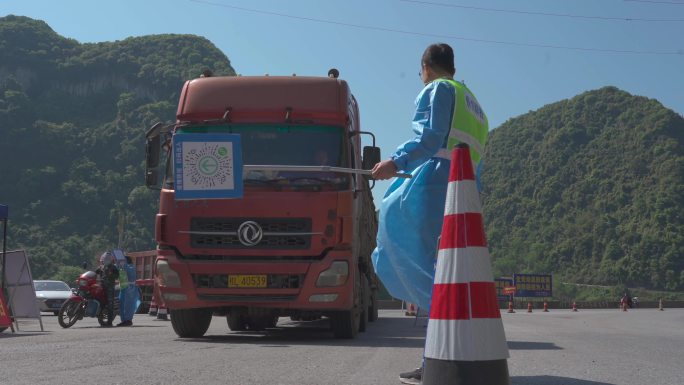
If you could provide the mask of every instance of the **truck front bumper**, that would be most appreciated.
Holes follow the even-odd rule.
[[[269,261],[265,262],[239,261],[208,261],[188,260],[179,258],[173,250],[159,250],[157,260],[166,262],[171,270],[177,274],[180,280],[179,288],[164,284],[163,279],[157,279],[159,291],[164,304],[170,309],[230,307],[237,306],[314,311],[325,311],[348,310],[352,308],[354,300],[353,295],[354,276],[358,272],[348,251],[329,251],[323,259],[310,261]],[[332,287],[317,287],[316,283],[321,272],[328,270],[335,261],[346,261],[348,265],[348,277],[341,285]],[[232,288],[227,285],[229,275],[267,276],[271,284],[264,288]],[[279,287],[274,287],[273,283],[279,284],[287,281]],[[158,278],[161,272],[157,271]]]

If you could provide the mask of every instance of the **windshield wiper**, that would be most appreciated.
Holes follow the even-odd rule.
[[[264,179],[258,178],[260,179],[252,178],[246,178],[248,179],[243,179],[243,183],[248,184],[257,184],[273,186],[277,186],[282,179]]]
[[[296,182],[308,181],[312,181],[317,183],[315,184],[322,184],[330,186],[337,186],[340,182],[333,181],[328,179],[316,177],[291,177],[286,179],[293,185],[300,186],[304,185],[305,186],[309,186],[313,184],[309,183],[298,183]]]

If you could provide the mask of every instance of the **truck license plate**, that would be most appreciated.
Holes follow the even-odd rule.
[[[228,275],[228,288],[265,288],[267,285],[267,275]]]

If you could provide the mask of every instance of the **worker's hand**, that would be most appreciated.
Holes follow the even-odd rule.
[[[377,180],[382,180],[389,179],[395,176],[397,170],[396,166],[392,160],[386,160],[380,162],[375,165],[371,171],[372,177]]]

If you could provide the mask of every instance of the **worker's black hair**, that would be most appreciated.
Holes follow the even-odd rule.
[[[423,54],[421,62],[434,70],[441,70],[453,76],[455,74],[454,55],[452,48],[448,44],[442,43],[437,44],[433,44],[427,47]]]

